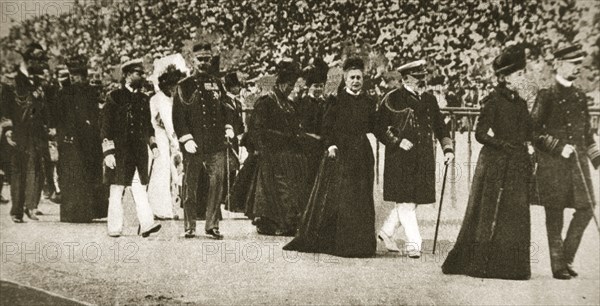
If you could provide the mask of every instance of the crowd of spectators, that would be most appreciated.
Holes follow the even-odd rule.
[[[221,0],[215,1],[179,0],[125,0],[121,1],[97,1],[97,4],[84,6],[76,3],[70,12],[59,16],[43,15],[28,19],[11,29],[9,35],[0,40],[3,55],[19,49],[30,41],[36,41],[45,46],[57,65],[71,54],[84,54],[89,57],[92,68],[104,78],[110,78],[115,67],[129,59],[143,57],[153,59],[179,52],[200,36],[212,40],[214,48],[221,53],[221,69],[238,71],[253,79],[273,72],[276,62],[285,57],[292,58],[306,64],[311,57],[320,56],[332,67],[339,65],[348,54],[359,54],[368,60],[372,75],[380,76],[410,60],[425,58],[429,60],[429,84],[453,87],[485,87],[484,80],[489,80],[491,62],[500,49],[508,42],[526,44],[532,62],[542,64],[550,59],[551,52],[565,42],[577,42],[583,44],[585,49],[597,52],[600,42],[600,22],[599,5],[589,1],[555,0],[534,1],[476,0],[455,1],[445,0],[345,0],[323,1],[319,0],[277,1]],[[589,79],[597,84],[600,61],[587,65],[592,67]]]

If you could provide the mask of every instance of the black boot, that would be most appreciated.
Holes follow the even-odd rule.
[[[578,274],[573,268],[573,267],[572,263],[567,263],[567,272],[571,275],[569,276],[576,277],[578,276]]]
[[[553,272],[553,277],[556,279],[564,280],[568,280],[572,278],[567,269],[564,269],[559,271]]]

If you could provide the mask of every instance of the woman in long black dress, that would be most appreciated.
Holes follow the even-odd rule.
[[[308,178],[306,157],[302,150],[302,139],[305,134],[301,128],[300,119],[293,103],[288,97],[294,87],[300,72],[299,68],[293,62],[281,62],[279,66],[276,84],[272,91],[261,97],[256,102],[250,126],[251,140],[259,152],[255,182],[252,204],[247,214],[256,226],[259,234],[283,236],[293,236],[296,232],[299,223],[306,206],[310,189]]]
[[[455,245],[448,255],[442,269],[444,274],[462,274],[475,277],[526,280],[530,278],[530,219],[528,185],[532,175],[530,159],[533,149],[530,143],[532,136],[532,124],[525,101],[513,90],[523,79],[522,71],[525,67],[525,54],[519,46],[511,46],[495,59],[493,66],[499,79],[499,84],[493,92],[483,100],[484,105],[476,129],[476,139],[483,145],[474,175],[469,201],[461,229]]]
[[[376,100],[368,95],[362,90],[364,64],[361,59],[351,58],[344,63],[344,81],[346,86],[328,101],[330,106],[324,117],[322,135],[327,148],[327,157],[322,160],[320,169],[312,191],[307,209],[303,217],[298,234],[284,249],[305,252],[323,253],[346,257],[373,257],[376,251],[374,202],[373,197],[374,160],[372,148],[366,134],[373,132],[376,104]]]

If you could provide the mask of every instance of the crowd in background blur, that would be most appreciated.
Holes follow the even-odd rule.
[[[377,84],[389,77],[388,72],[411,60],[425,58],[429,60],[427,82],[447,106],[476,106],[482,91],[489,87],[491,61],[508,41],[525,44],[529,50],[529,60],[532,74],[549,76],[547,63],[553,50],[565,42],[580,42],[589,55],[584,64],[590,70],[583,73],[584,82],[598,86],[600,61],[596,55],[600,43],[599,18],[593,2],[579,1],[490,1],[472,0],[453,3],[446,0],[395,0],[360,1],[348,0],[326,1],[307,0],[293,1],[214,1],[143,0],[139,1],[118,1],[107,5],[107,1],[86,2],[86,6],[75,3],[69,14],[59,16],[43,15],[26,20],[11,29],[9,35],[1,40],[3,58],[12,58],[11,53],[32,41],[38,42],[50,52],[52,70],[74,54],[84,54],[89,58],[94,81],[112,85],[115,67],[130,59],[144,57],[154,59],[180,52],[192,41],[205,33],[212,35],[213,46],[220,55],[221,70],[241,72],[249,81],[273,73],[276,63],[283,58],[292,58],[305,66],[312,57],[322,57],[330,67],[337,67],[349,54],[359,54],[368,64],[368,73]],[[14,69],[8,59],[2,62],[3,75]]]

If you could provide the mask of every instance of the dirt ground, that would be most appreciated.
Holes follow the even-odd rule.
[[[10,205],[0,205],[1,279],[39,288],[73,299],[93,304],[307,304],[414,304],[421,305],[458,304],[497,305],[501,304],[574,305],[600,305],[599,235],[593,222],[587,227],[575,264],[581,276],[569,281],[554,280],[551,275],[543,212],[541,207],[531,207],[532,225],[532,280],[516,281],[473,278],[464,276],[448,276],[441,273],[441,266],[460,228],[468,194],[467,175],[457,175],[454,186],[449,182],[443,210],[437,255],[431,253],[438,204],[419,207],[417,212],[424,242],[424,256],[417,260],[386,252],[380,243],[376,257],[368,259],[351,259],[283,251],[282,246],[292,238],[259,236],[251,224],[239,214],[225,213],[221,228],[226,240],[217,241],[204,237],[185,239],[179,237],[183,232],[183,221],[164,221],[161,232],[146,239],[136,236],[137,223],[130,192],[125,193],[126,232],[119,238],[107,237],[105,220],[89,224],[59,223],[59,205],[44,200],[39,207],[45,214],[39,222],[26,219],[26,224],[12,224],[9,214]],[[381,225],[392,204],[381,201],[381,185],[376,185],[376,227]],[[466,164],[466,152],[461,152],[457,164]],[[594,189],[598,195],[598,174],[596,170]],[[400,229],[397,237],[400,244],[405,234]],[[0,304],[7,304],[4,294],[0,294]],[[567,213],[564,221],[570,221],[571,214]],[[6,185],[2,193],[8,197]],[[198,227],[203,228],[203,222],[199,221]],[[462,167],[458,172],[467,172]],[[473,161],[478,157],[474,152]]]

